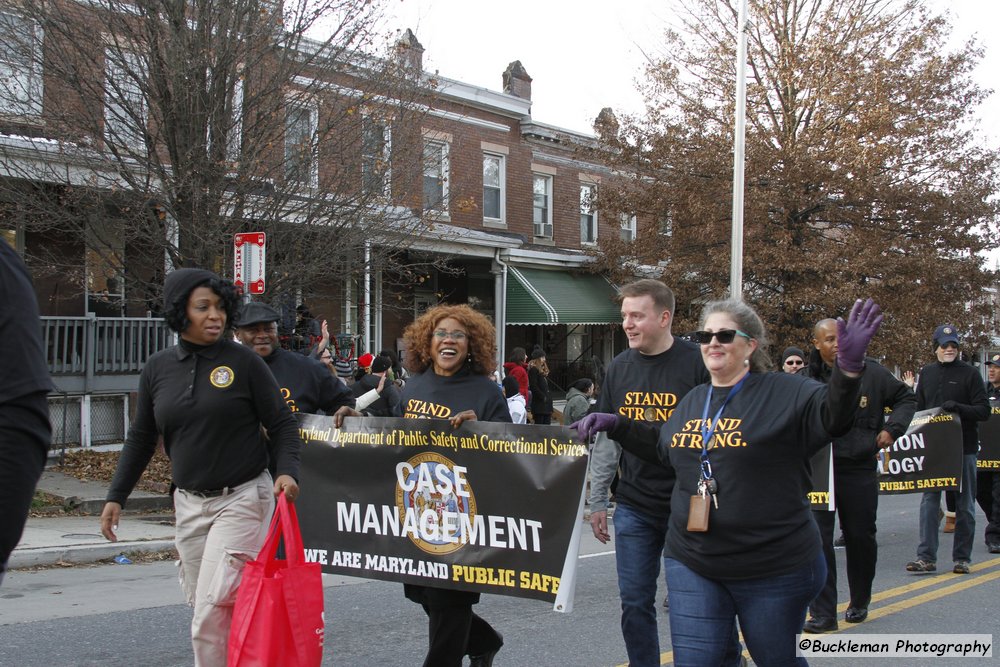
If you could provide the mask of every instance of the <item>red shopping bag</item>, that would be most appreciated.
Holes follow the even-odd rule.
[[[281,493],[267,539],[256,560],[246,563],[235,604],[228,645],[227,667],[317,667],[321,664],[324,632],[324,606],[320,563],[305,563],[301,534],[294,506]],[[286,560],[275,560],[280,537],[284,538]]]

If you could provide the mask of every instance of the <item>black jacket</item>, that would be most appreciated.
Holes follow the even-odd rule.
[[[946,408],[960,415],[963,435],[963,454],[977,454],[978,448],[978,422],[987,420],[991,412],[984,383],[977,370],[967,363],[959,360],[945,364],[936,361],[921,368],[916,394],[918,411],[934,407],[944,407],[946,403],[954,403]]]
[[[548,381],[546,376],[539,370],[533,366],[529,366],[529,371],[530,407],[532,414],[551,414],[553,411],[553,404]]]
[[[402,417],[401,397],[399,391],[391,380],[386,378],[383,388],[377,399],[362,411],[365,415],[378,417]],[[373,389],[377,389],[382,376],[369,373],[354,382],[350,389],[356,399]]]
[[[874,466],[879,448],[875,440],[882,430],[888,431],[894,440],[904,435],[916,408],[916,399],[913,391],[874,360],[866,359],[864,372],[862,376],[860,395],[852,429],[845,435],[833,439],[833,457],[842,461],[867,462]],[[813,378],[825,384],[829,382],[831,370],[824,362],[815,348],[810,355],[809,362],[800,374]]]

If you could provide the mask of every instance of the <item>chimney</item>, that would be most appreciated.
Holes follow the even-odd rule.
[[[526,100],[531,100],[531,85],[532,79],[526,71],[520,61],[513,61],[503,73],[503,92]]]
[[[408,72],[415,74],[420,74],[423,70],[422,60],[424,49],[417,39],[414,33],[408,28],[396,42],[396,53],[397,59],[401,66]]]

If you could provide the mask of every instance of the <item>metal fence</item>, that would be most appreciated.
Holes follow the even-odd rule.
[[[124,440],[127,423],[128,394],[137,389],[139,373],[151,355],[173,344],[173,334],[161,318],[102,318],[90,317],[42,317],[42,335],[48,368],[57,389],[49,398],[50,419],[53,429],[53,450],[118,443]]]

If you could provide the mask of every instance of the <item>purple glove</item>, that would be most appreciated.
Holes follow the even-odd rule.
[[[863,303],[859,298],[852,308],[846,324],[842,318],[838,318],[837,323],[838,336],[837,343],[837,364],[844,371],[855,373],[861,373],[864,368],[864,359],[867,348],[879,328],[883,318],[880,307],[869,298]]]
[[[569,425],[569,428],[577,430],[580,437],[584,442],[589,442],[590,439],[599,432],[606,432],[614,428],[617,424],[617,416],[607,413],[591,413],[574,423]]]

